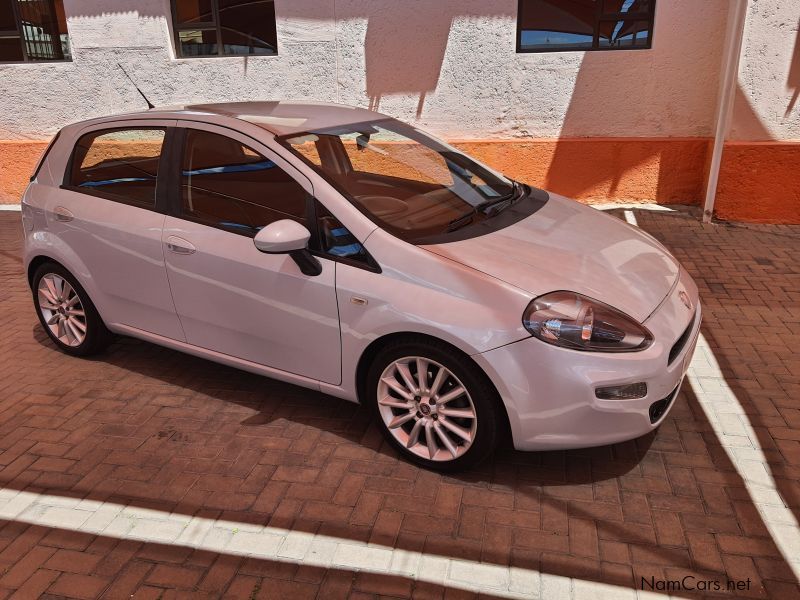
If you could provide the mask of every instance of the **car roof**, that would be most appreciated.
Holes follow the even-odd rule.
[[[195,116],[205,114],[236,118],[256,125],[278,136],[286,135],[388,118],[386,115],[361,108],[332,103],[314,102],[254,101],[201,104],[193,104],[165,107],[158,107],[137,114],[144,116],[153,116],[157,113],[162,112],[177,116],[184,114]]]

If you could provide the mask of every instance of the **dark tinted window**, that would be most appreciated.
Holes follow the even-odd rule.
[[[520,0],[518,19],[518,51],[525,52],[651,48],[655,0]]]
[[[76,145],[73,155],[68,185],[85,193],[105,197],[128,204],[150,208],[155,207],[157,177],[165,130],[160,128],[133,128],[129,129],[103,130],[83,135]]]
[[[212,226],[252,237],[263,227],[275,221],[288,218],[306,224],[306,190],[273,162],[241,143],[228,137],[200,130],[187,129],[181,173],[182,214],[186,217]]]
[[[176,36],[176,49],[178,56],[185,57],[229,55],[269,55],[277,53],[277,40],[274,4],[274,0],[173,0],[173,11]]]
[[[182,24],[195,23],[213,23],[214,20],[212,10],[212,0],[178,0],[174,2],[175,6],[175,12],[177,21]]]
[[[348,229],[321,204],[316,202],[317,223],[321,249],[326,253],[336,258],[345,258],[365,263],[369,263],[369,256],[362,244],[352,235]]]
[[[68,60],[71,58],[70,46],[62,0],[0,0],[0,62]]]
[[[24,60],[20,39],[17,37],[0,37],[0,62],[19,62]]]
[[[9,31],[17,29],[16,21],[12,4],[12,0],[0,0],[0,31]]]

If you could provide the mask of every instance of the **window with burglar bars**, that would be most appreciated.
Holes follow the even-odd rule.
[[[176,52],[177,56],[183,58],[216,56],[271,55],[277,54],[277,41],[274,0],[172,0],[172,5]]]
[[[0,62],[26,62],[71,60],[71,52],[63,4],[63,0],[0,0]]]
[[[519,0],[517,31],[517,52],[616,50],[647,49],[652,47],[655,6],[656,0]]]

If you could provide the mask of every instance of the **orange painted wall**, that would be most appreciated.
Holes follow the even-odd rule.
[[[701,138],[667,138],[657,139],[635,138],[568,138],[555,140],[507,141],[471,141],[454,144],[513,178],[589,203],[612,202],[645,202],[697,204],[702,196],[706,159],[709,147],[708,140]]]
[[[729,142],[724,149],[714,213],[721,219],[761,223],[800,224],[800,141],[788,142]]]
[[[710,141],[704,138],[667,138],[655,139],[633,138],[575,138],[571,139],[487,140],[458,141],[453,144],[513,178],[589,203],[610,202],[656,202],[662,204],[700,204],[703,198]],[[715,214],[722,219],[757,222],[800,223],[800,142],[731,142],[725,145]],[[0,141],[0,203],[17,203],[46,142]]]
[[[40,141],[0,141],[0,204],[9,204],[18,203],[38,160],[49,142]]]

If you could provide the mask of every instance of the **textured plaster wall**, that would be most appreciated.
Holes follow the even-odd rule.
[[[738,87],[730,136],[733,140],[800,140],[800,49],[800,3],[796,0],[749,0],[738,80]]]
[[[768,223],[800,223],[800,143],[772,142],[731,142],[726,145],[722,161],[715,210],[716,216],[723,219]]]
[[[516,0],[276,0],[280,54],[275,57],[175,59],[172,44],[168,0],[64,0],[74,52],[74,62],[57,64],[0,65],[0,139],[43,139],[68,122],[95,116],[139,109],[144,103],[116,65],[118,61],[131,73],[154,104],[253,99],[314,99],[377,107],[388,114],[412,120],[448,138],[588,137],[593,136],[666,137],[708,136],[711,132],[723,33],[728,0],[663,0],[658,3],[652,51],[528,54],[515,53]]]

